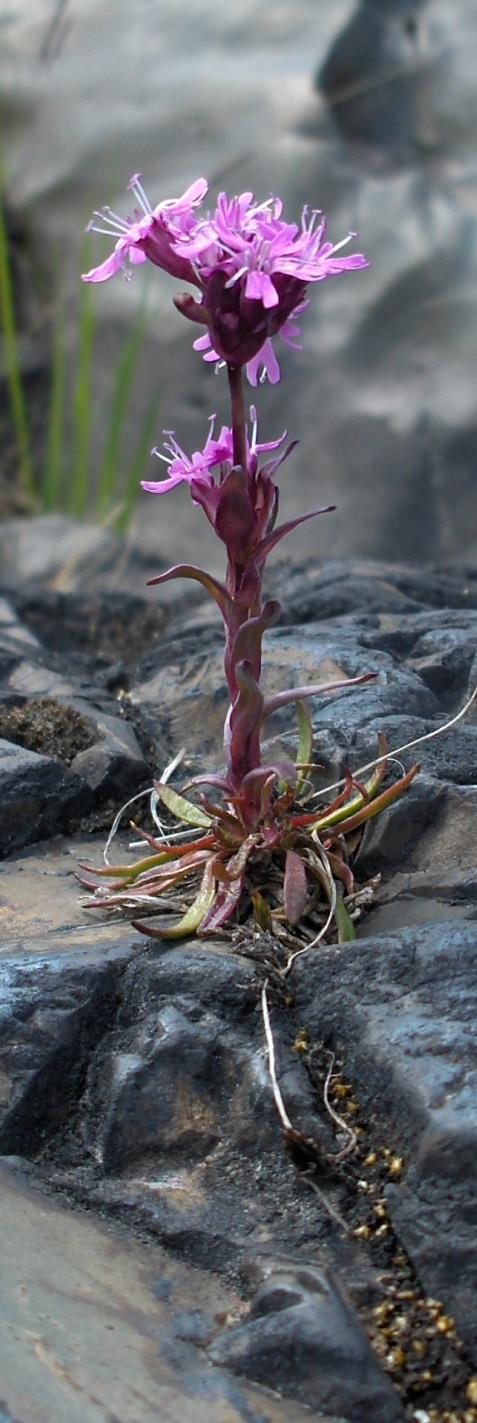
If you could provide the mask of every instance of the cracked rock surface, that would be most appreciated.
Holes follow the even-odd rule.
[[[4,817],[0,978],[0,1207],[5,1245],[7,1367],[0,1408],[20,1423],[149,1423],[149,1418],[247,1420],[251,1423],[398,1423],[472,1417],[472,1382],[477,1372],[475,1324],[475,1177],[476,727],[472,717],[420,748],[422,771],[406,797],[368,828],[356,865],[363,882],[382,876],[352,944],[318,949],[297,960],[284,988],[275,944],[249,927],[210,941],[147,943],[126,923],[84,906],[71,879],[75,863],[100,860],[106,828],[126,796],[138,792],[182,745],[187,745],[186,774],[219,762],[223,704],[220,630],[201,601],[181,604],[173,622],[159,603],[117,608],[73,590],[60,592],[39,582],[20,591],[11,580],[3,590],[1,707],[10,813]],[[393,748],[436,729],[460,709],[476,677],[477,578],[474,572],[417,572],[403,566],[328,563],[321,569],[273,569],[269,581],[284,603],[282,622],[267,638],[265,682],[270,690],[336,672],[379,671],[375,684],[312,703],[322,785],[373,758],[381,729]],[[283,1140],[268,1068],[260,997],[266,975],[280,1089],[289,1119],[308,1145]],[[289,708],[270,722],[270,743],[292,749],[295,733]]]

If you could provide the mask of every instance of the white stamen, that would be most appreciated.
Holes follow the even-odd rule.
[[[332,247],[331,251],[327,254],[329,258],[336,252],[346,245],[347,245],[350,240],[356,238],[357,234],[356,232],[350,232],[347,237],[346,237]]]
[[[153,210],[140,180],[139,175],[137,175],[135,183],[130,185],[131,189],[137,198],[145,215],[151,215]]]
[[[107,236],[110,240],[113,236],[117,236],[119,230],[114,228],[111,230],[97,225],[91,220],[86,229],[87,232],[95,232]],[[124,236],[127,230],[126,227],[120,231],[120,235]]]

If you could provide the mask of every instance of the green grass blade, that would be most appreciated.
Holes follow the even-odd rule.
[[[303,701],[297,701],[296,710],[299,732],[299,740],[296,761],[297,767],[302,767],[298,776],[296,790],[297,796],[302,789],[307,777],[307,767],[312,763],[313,749],[313,729],[309,710]]]
[[[6,372],[12,418],[18,447],[20,480],[25,493],[29,499],[35,499],[35,479],[31,451],[30,434],[20,366],[13,294],[13,282],[3,204],[0,197],[0,316],[4,339]]]
[[[354,924],[350,917],[338,890],[337,895],[334,916],[338,931],[339,944],[355,941],[356,936],[356,932]]]
[[[120,511],[115,524],[116,531],[123,536],[129,525],[138,496],[141,478],[145,476],[148,458],[157,428],[158,417],[157,412],[157,395],[154,395],[148,405],[132,463],[128,474]]]
[[[61,508],[63,503],[62,476],[63,444],[65,413],[65,315],[63,305],[59,303],[56,317],[53,344],[47,441],[45,466],[41,497],[42,506],[46,512]]]
[[[91,290],[88,285],[83,285],[81,294],[78,339],[77,372],[74,393],[73,418],[73,441],[74,457],[68,503],[70,512],[80,518],[87,510],[89,493],[91,429],[93,374],[93,352],[96,321]]]
[[[113,392],[108,431],[100,470],[97,497],[97,514],[101,515],[117,495],[117,478],[120,456],[121,439],[139,354],[147,327],[144,296],[138,316],[123,347],[117,368]]]

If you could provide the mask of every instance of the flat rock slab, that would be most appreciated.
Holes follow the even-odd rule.
[[[159,1423],[264,1423],[304,1423],[311,1413],[295,1402],[290,1405],[210,1363],[205,1348],[218,1326],[217,1317],[238,1321],[243,1306],[240,1297],[211,1276],[171,1260],[157,1244],[143,1248],[128,1244],[120,1233],[93,1222],[90,1216],[78,1215],[47,1199],[3,1165],[0,1170],[0,1216],[2,1240],[2,1307],[0,1323],[1,1382],[0,1415],[11,1423]],[[336,1418],[313,1412],[314,1423],[340,1423]]]
[[[105,836],[87,836],[75,839],[59,836],[54,839],[25,849],[23,853],[6,861],[2,866],[0,896],[1,955],[20,954],[27,942],[29,953],[42,954],[53,937],[58,953],[66,952],[74,945],[79,946],[93,931],[96,944],[116,944],[118,937],[118,921],[91,912],[85,905],[84,893],[75,879],[75,870],[82,861],[101,863]],[[121,854],[127,848],[121,840]]]

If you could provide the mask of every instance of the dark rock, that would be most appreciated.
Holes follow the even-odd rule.
[[[1,739],[0,744],[0,791],[2,806],[2,823],[0,833],[0,853],[4,854],[65,828],[90,809],[92,804],[91,792],[84,781],[57,762]]]
[[[209,1322],[242,1306],[236,1292],[208,1272],[189,1267],[167,1255],[157,1244],[127,1241],[124,1231],[94,1220],[92,1213],[80,1213],[39,1191],[25,1173],[2,1164],[0,1171],[0,1204],[2,1228],[2,1314],[0,1320],[2,1367],[0,1419],[7,1423],[123,1423],[173,1423],[287,1423],[309,1423],[309,1412],[298,1404],[290,1404],[224,1369],[212,1369],[202,1344]],[[182,1340],[181,1321],[196,1315],[196,1339]],[[313,1423],[340,1423],[321,1414],[314,1414]]]
[[[389,1206],[396,1231],[407,1251],[428,1294],[443,1301],[476,1360],[477,1337],[471,1301],[477,1284],[477,1254],[475,1246],[475,1152],[477,1148],[477,1117],[475,1103],[477,940],[475,924],[450,920],[357,942],[352,949],[329,950],[297,962],[294,972],[295,991],[309,1032],[335,1050],[345,1053],[347,1068],[364,1111],[378,1126],[380,1137],[389,1137],[406,1158],[405,1182],[389,1191]]]
[[[0,600],[0,738],[69,767],[69,772],[56,770],[57,784],[50,778],[46,783],[45,797],[60,796],[59,808],[47,810],[44,804],[35,819],[35,781],[30,784],[28,800],[31,804],[22,817],[18,811],[14,832],[12,815],[4,834],[3,849],[17,847],[50,834],[80,819],[91,807],[128,797],[151,779],[135,730],[125,714],[123,681],[127,681],[127,667],[119,678],[119,701],[104,684],[98,674],[101,663],[100,646],[106,646],[107,636],[103,625],[103,645],[95,632],[104,610],[101,597],[96,597],[96,614],[91,594],[87,618],[80,598],[37,590],[35,594],[17,594],[17,604],[36,630],[20,619],[14,605],[16,598]],[[112,639],[130,618],[124,639],[124,651],[137,652],[139,645],[135,632],[141,624],[138,609],[126,601],[121,615],[109,606],[109,634]],[[9,754],[8,778],[10,803],[24,799],[24,761]],[[153,618],[141,604],[146,642],[153,636]],[[117,677],[112,688],[118,689]]]
[[[92,1056],[83,1111],[85,1135],[81,1147],[106,1173],[102,1182],[91,1182],[96,1201],[121,1210],[134,1207],[150,1229],[194,1258],[214,1260],[217,1266],[235,1270],[247,1240],[258,1239],[292,1187],[295,1168],[284,1155],[269,1074],[264,1059],[264,1038],[257,971],[252,961],[229,954],[220,944],[150,953],[129,966],[122,989],[122,1005],[115,1025]],[[327,1124],[317,1119],[311,1083],[289,1040],[287,1014],[275,1003],[272,1015],[283,1091],[301,1129],[329,1148],[333,1142]],[[307,1192],[297,1190],[295,1226],[277,1226],[287,1240],[300,1236],[315,1210]]]
[[[365,671],[378,673],[377,682],[315,698],[310,704],[313,724],[320,739],[331,727],[335,738],[348,745],[357,731],[370,722],[374,724],[405,709],[409,715],[428,717],[438,711],[438,702],[415,672],[409,670],[389,654],[363,646],[362,629],[358,619],[325,631],[321,624],[307,623],[299,634],[286,626],[273,629],[267,637],[263,684],[267,696],[297,683],[314,683],[357,675]],[[205,628],[201,639],[203,647],[197,652],[199,633],[195,631],[177,641],[160,642],[140,666],[130,696],[133,707],[137,707],[151,724],[151,708],[161,704],[163,722],[174,749],[185,746],[187,758],[195,765],[199,751],[202,765],[217,764],[227,700],[224,684],[221,630]],[[285,734],[292,728],[295,739],[296,716],[293,706],[285,706],[269,724],[268,733]]]
[[[477,608],[477,579],[475,569],[471,567],[458,571],[422,568],[417,569],[399,563],[385,564],[375,560],[327,560],[319,564],[314,560],[290,567],[286,562],[269,567],[267,581],[273,596],[282,597],[285,578],[287,594],[283,609],[283,622],[302,623],[352,615],[359,618],[364,626],[366,619],[373,619],[372,626],[379,626],[380,620],[399,631],[412,618],[420,619],[424,629],[432,623],[432,610],[437,609],[446,623],[455,617],[454,610]]]
[[[284,1265],[264,1270],[265,1278],[253,1300],[249,1319],[219,1337],[208,1351],[212,1360],[314,1408],[319,1407],[354,1423],[396,1423],[405,1417],[399,1396],[383,1373],[367,1339],[336,1280],[324,1271],[309,1266],[295,1267]]]
[[[83,778],[98,796],[132,792],[140,789],[147,776],[147,767],[133,727],[123,718],[103,714],[83,701],[74,701],[75,708],[81,706],[82,714],[94,728],[97,738],[91,746],[78,752],[71,764],[72,771]]]
[[[385,154],[388,164],[409,161],[426,142],[427,128],[422,110],[423,92],[427,98],[437,55],[425,21],[424,34],[420,13],[424,7],[424,0],[417,0],[411,12],[405,0],[387,0],[381,5],[375,0],[363,0],[338,38],[316,79],[333,108],[346,140],[371,145]],[[393,84],[385,83],[391,71]]]
[[[82,938],[82,950],[69,952],[66,958],[49,946],[46,953],[38,955],[35,944],[28,941],[9,947],[14,956],[3,958],[0,973],[0,1047],[2,1094],[0,1113],[0,1152],[34,1157],[68,1120],[82,1089],[88,1062],[95,1045],[114,1020],[117,1006],[119,977],[132,948],[131,935],[123,930],[114,946],[96,947],[96,935]]]

